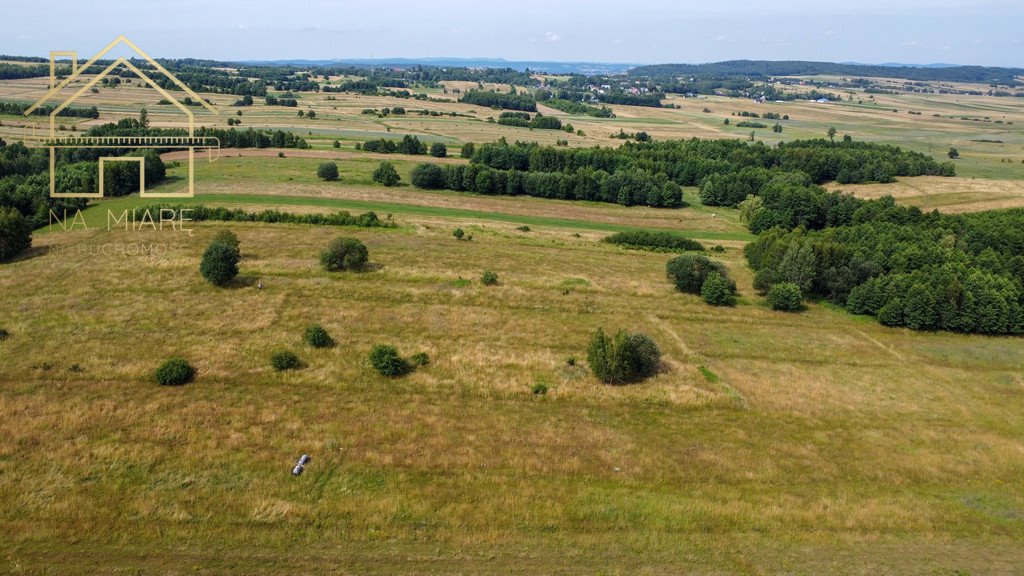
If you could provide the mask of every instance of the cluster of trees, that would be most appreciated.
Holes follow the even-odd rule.
[[[58,112],[57,116],[64,117],[73,117],[94,119],[99,117],[98,109],[94,106],[86,108],[69,106]],[[0,114],[13,115],[22,115],[31,105],[15,102],[0,101]],[[32,115],[41,116],[48,116],[54,111],[54,106],[50,105],[44,105],[32,111]]]
[[[620,245],[631,248],[661,251],[703,251],[704,247],[697,241],[666,231],[635,230],[616,233],[604,238],[603,242]]]
[[[297,99],[289,97],[278,97],[271,95],[267,95],[265,98],[265,103],[269,106],[297,107],[298,103]]]
[[[188,217],[195,221],[255,222],[270,223],[307,224],[325,226],[345,226],[369,228],[394,228],[398,225],[390,218],[382,220],[372,211],[356,215],[343,211],[327,214],[297,214],[272,210],[265,210],[258,212],[249,212],[240,208],[212,207],[196,204],[183,205],[167,204],[150,204],[134,210],[149,210],[152,215],[164,209],[179,212],[184,209],[188,210]]]
[[[499,116],[497,123],[504,125],[536,129],[550,129],[557,130],[564,129],[559,118],[538,113],[531,119],[530,115],[525,112],[502,112]]]
[[[558,98],[553,98],[540,101],[548,106],[569,114],[584,115],[599,118],[616,118],[611,108],[604,106],[599,107],[587,104],[579,101],[569,100]]]
[[[612,174],[599,170],[581,169],[573,173],[553,172],[531,172],[495,169],[480,164],[452,165],[421,164],[412,170],[411,181],[413,185],[425,189],[445,189],[493,195],[525,195],[552,199],[597,201],[617,203],[625,206],[642,205],[661,207],[679,207],[682,203],[682,191],[680,186],[671,181],[663,174],[655,174],[641,169],[621,170]]]
[[[731,306],[735,304],[736,284],[729,276],[725,266],[699,254],[684,254],[669,261],[666,265],[666,275],[681,292],[701,295],[707,303],[717,306]]]
[[[803,295],[821,297],[847,307],[851,312],[876,316],[883,324],[925,330],[938,329],[970,333],[1003,334],[1024,334],[1024,210],[1005,210],[966,215],[941,215],[896,206],[891,198],[857,202],[852,218],[834,220],[821,229],[775,227],[764,232],[744,249],[748,262],[755,271],[755,288],[766,293],[783,283],[796,285]]]
[[[536,112],[536,101],[533,96],[527,93],[517,94],[514,89],[508,93],[503,93],[491,91],[476,90],[472,90],[465,93],[460,97],[459,102],[499,109],[517,110],[533,112]]]
[[[368,152],[381,153],[396,153],[414,155],[423,155],[427,154],[428,150],[427,146],[415,136],[406,135],[399,141],[382,138],[375,140],[371,140],[357,145],[357,148]]]
[[[210,137],[217,138],[223,148],[265,148],[269,147],[307,149],[310,144],[304,139],[288,131],[263,129],[256,130],[251,128],[240,130],[233,128],[226,129],[202,126],[194,130],[195,137]],[[88,136],[188,136],[187,130],[180,128],[152,128],[143,117],[141,119],[129,118],[122,119],[117,122],[94,127],[84,133]],[[110,155],[104,151],[103,155]]]

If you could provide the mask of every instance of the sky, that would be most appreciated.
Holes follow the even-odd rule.
[[[245,60],[464,57],[517,60],[637,63],[700,63],[734,59],[827,61],[875,63],[944,63],[1024,67],[1024,0],[857,0],[691,1],[516,0],[503,2],[455,0],[364,2],[317,0],[249,0],[241,2],[174,0],[81,0],[31,6],[23,1],[0,0],[0,54],[47,56],[50,50],[75,50],[86,59],[122,33],[154,57],[175,58],[190,57],[232,61]]]

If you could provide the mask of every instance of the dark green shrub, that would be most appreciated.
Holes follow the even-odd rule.
[[[9,260],[26,249],[30,247],[32,238],[32,224],[18,209],[11,207],[0,207],[0,262]]]
[[[465,232],[460,228],[456,228],[453,232],[453,236],[458,240],[460,240],[464,238],[465,234]]]
[[[290,351],[282,350],[272,354],[271,359],[271,363],[275,370],[280,371],[300,369],[301,363],[297,355]]]
[[[411,173],[411,181],[414,186],[425,189],[441,189],[445,187],[445,177],[444,172],[441,167],[434,164],[427,163],[416,166]]]
[[[5,329],[0,329],[0,341],[6,340],[10,335],[10,333]]]
[[[400,176],[394,166],[391,162],[384,161],[374,170],[372,177],[374,181],[387,187],[397,186],[401,180]]]
[[[546,395],[549,390],[548,385],[542,382],[537,382],[532,386],[531,390],[534,395]]]
[[[350,270],[358,271],[364,267],[368,260],[368,251],[365,245],[357,239],[349,237],[340,237],[331,241],[326,250],[321,253],[320,262],[324,269],[331,272]]]
[[[528,226],[525,225],[518,227],[515,229],[522,232],[530,232],[531,230],[532,229]]]
[[[608,338],[600,328],[595,332],[588,349],[587,360],[593,373],[604,383],[619,384],[638,381],[653,375],[657,372],[661,354],[654,341],[645,334],[620,331],[612,338]]]
[[[335,342],[331,336],[327,332],[320,324],[313,324],[306,327],[303,336],[303,340],[309,345],[315,348],[328,348],[334,346]]]
[[[628,231],[616,233],[603,239],[603,242],[621,245],[632,248],[674,251],[703,251],[704,247],[697,241],[668,232],[660,231],[656,232],[640,230],[636,231]]]
[[[430,150],[430,155],[434,157],[443,158],[447,156],[447,148],[445,144],[438,142],[431,145]]]
[[[413,355],[409,358],[411,363],[414,367],[423,367],[429,365],[430,360],[428,354],[425,352],[420,352]]]
[[[240,242],[237,236],[231,231],[227,229],[222,229],[216,233],[211,243],[217,243],[226,245],[239,252]]]
[[[475,151],[475,144],[471,142],[467,142],[461,147],[460,154],[462,158],[471,158]]]
[[[340,141],[336,140],[332,144],[334,148],[340,148],[341,144]]]
[[[406,374],[412,369],[407,361],[401,357],[396,348],[390,345],[376,345],[370,350],[369,359],[371,364],[380,374],[390,377],[398,377]]]
[[[728,278],[725,267],[712,261],[705,256],[693,254],[684,254],[669,261],[666,266],[666,272],[669,279],[673,281],[678,289],[683,292],[695,294],[700,294],[702,286],[710,273],[717,272],[723,277]]]
[[[176,386],[185,384],[193,380],[196,372],[194,368],[186,361],[180,358],[172,358],[160,365],[155,372],[155,379],[158,384],[164,386]]]
[[[771,286],[767,293],[767,300],[772,309],[782,311],[797,311],[801,309],[802,305],[802,294],[799,286],[793,283],[779,283]]]
[[[200,265],[200,272],[205,279],[216,286],[224,286],[236,277],[238,273],[239,252],[233,247],[221,243],[211,243],[204,253]]]
[[[716,306],[731,306],[735,305],[735,297],[733,293],[733,287],[728,280],[717,271],[713,271],[707,277],[701,288],[701,296],[706,303]]]
[[[490,270],[485,270],[481,277],[481,283],[487,286],[497,285],[499,280],[497,274]]]
[[[333,162],[320,163],[317,172],[317,176],[323,180],[328,181],[335,181],[339,179],[339,172],[337,164]]]

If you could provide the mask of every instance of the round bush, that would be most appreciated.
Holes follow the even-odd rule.
[[[340,237],[331,241],[326,250],[321,253],[320,260],[321,264],[325,270],[332,272],[348,270],[361,270],[368,261],[368,251],[365,245],[357,239],[349,237]]]
[[[710,273],[701,288],[701,296],[706,303],[716,306],[733,306],[735,303],[735,297],[733,294],[733,288],[729,281],[718,272],[716,271]]]
[[[238,252],[240,247],[240,242],[237,236],[231,231],[227,229],[222,229],[216,233],[211,243],[217,243],[226,245],[231,247]]]
[[[453,232],[453,237],[459,240],[463,239],[465,235],[465,232],[460,228],[456,228]]]
[[[439,142],[433,143],[430,148],[430,154],[434,157],[443,158],[447,156],[447,148],[445,144]]]
[[[394,166],[389,162],[384,161],[378,166],[373,173],[372,178],[374,181],[387,187],[397,186],[401,180],[400,176]]]
[[[673,281],[678,289],[683,292],[695,294],[700,294],[702,286],[710,273],[717,272],[724,277],[728,277],[725,268],[720,264],[714,262],[705,256],[697,254],[684,254],[669,261],[666,266],[666,272],[669,279]]]
[[[317,172],[317,176],[323,180],[328,181],[335,181],[339,179],[339,172],[337,164],[333,162],[320,163]]]
[[[396,377],[404,375],[410,371],[410,366],[400,355],[395,347],[390,345],[376,345],[370,350],[369,359],[371,364],[380,374],[390,377]]]
[[[481,279],[481,283],[487,286],[497,285],[499,281],[497,274],[489,270],[483,272]]]
[[[32,236],[32,225],[17,208],[0,207],[0,261],[10,260],[24,250],[30,247]]]
[[[297,355],[290,351],[283,350],[274,353],[271,357],[271,363],[275,370],[280,371],[291,370],[298,369],[301,365],[300,361]]]
[[[237,250],[225,244],[219,243],[213,243],[206,250],[203,255],[200,266],[200,272],[205,279],[216,286],[224,286],[238,275],[239,254]]]
[[[411,181],[414,186],[425,189],[441,189],[445,187],[445,179],[443,170],[438,165],[427,163],[418,165],[414,168],[411,174]]]
[[[325,348],[332,347],[335,343],[333,339],[320,324],[312,324],[305,329],[303,337],[304,341],[309,345],[315,348]]]
[[[608,338],[600,328],[592,338],[587,357],[588,363],[593,373],[604,382],[612,384],[619,384],[641,380],[653,375],[657,372],[661,357],[660,351],[652,339],[643,333],[628,333],[620,330],[613,338]]]
[[[467,142],[461,147],[460,154],[462,158],[471,158],[475,151],[475,146],[473,142]]]
[[[0,341],[6,340],[10,335],[10,333],[5,329],[0,328]]]
[[[155,379],[158,384],[164,386],[176,386],[185,384],[193,380],[196,372],[194,368],[186,361],[180,358],[172,358],[160,365],[155,372]]]
[[[780,311],[797,311],[801,309],[802,305],[802,294],[799,286],[793,283],[779,283],[772,286],[767,293],[767,300],[772,309]]]

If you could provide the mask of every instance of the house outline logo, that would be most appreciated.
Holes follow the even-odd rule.
[[[194,113],[125,57],[119,57],[71,96],[63,100],[49,113],[48,134],[41,137],[32,132],[24,139],[27,147],[49,149],[50,198],[102,198],[104,190],[104,163],[117,161],[140,162],[140,198],[190,198],[194,196],[194,163],[196,151],[207,152],[211,162],[219,156],[220,140],[213,137],[196,137]],[[64,110],[117,68],[123,65],[160,93],[166,101],[175,106],[187,116],[187,136],[61,136],[57,134],[56,117]],[[57,148],[162,149],[179,149],[188,151],[188,190],[182,193],[147,193],[144,184],[145,159],[140,156],[108,156],[99,158],[98,191],[92,192],[57,193],[55,183],[56,152]],[[80,77],[112,49],[119,45],[127,46],[157,71],[176,85],[188,96],[215,115],[219,114],[218,109],[202,98],[124,35],[120,35],[85,63],[79,65],[76,51],[50,51],[50,83],[48,93],[24,111],[24,115],[29,116]],[[57,57],[71,59],[71,74],[58,83],[56,75]]]

